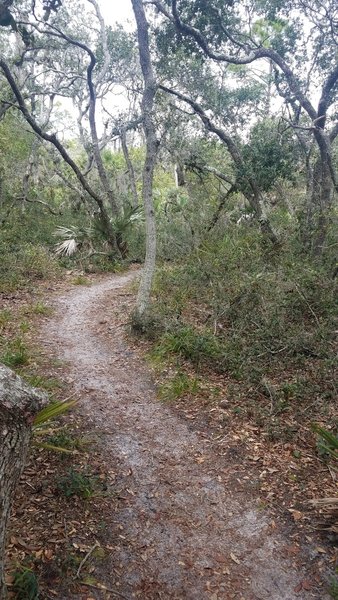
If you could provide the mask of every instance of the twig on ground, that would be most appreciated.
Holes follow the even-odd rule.
[[[102,591],[106,591],[114,595],[123,599],[124,600],[128,600],[128,598],[119,592],[103,585],[97,585],[81,581],[80,584],[90,588],[97,589]]]
[[[74,579],[78,579],[80,576],[81,571],[84,565],[89,558],[92,554],[96,548],[100,547],[100,544],[96,541],[94,545],[92,547],[87,553],[81,562],[79,566],[75,576],[74,575]]]

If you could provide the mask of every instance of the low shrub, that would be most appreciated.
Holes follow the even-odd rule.
[[[175,330],[166,332],[160,339],[160,341],[155,351],[158,356],[163,358],[169,354],[175,354],[189,360],[199,367],[202,363],[206,365],[212,365],[215,369],[222,370],[226,361],[223,347],[217,338],[207,331],[197,331],[192,326],[186,325],[176,326]]]
[[[144,337],[149,340],[155,340],[165,331],[166,327],[165,321],[163,317],[158,313],[154,311],[149,311],[140,318],[139,314],[135,311],[131,313],[129,320],[129,327],[133,334]]]
[[[199,380],[195,377],[190,377],[186,374],[180,371],[169,380],[160,385],[158,392],[159,398],[165,401],[172,401],[182,397],[188,394],[192,394],[193,395],[197,393],[199,389]]]
[[[14,291],[28,286],[39,280],[54,278],[60,270],[56,259],[42,246],[37,246],[27,243],[16,247],[6,246],[0,247],[0,251],[2,251],[2,260],[0,266],[0,291]]]
[[[261,235],[253,229],[229,228],[225,237],[208,239],[181,264],[165,265],[160,269],[155,282],[153,309],[165,326],[164,330],[152,330],[158,344],[153,352],[163,359],[166,355],[174,355],[189,360],[199,368],[207,367],[227,374],[251,389],[251,394],[266,394],[261,384],[265,378],[273,383],[275,403],[282,408],[287,403],[314,398],[331,401],[334,396],[335,340],[337,305],[337,279],[332,279],[331,268],[298,253],[297,244],[275,249],[263,243]]]
[[[23,566],[19,566],[13,573],[13,591],[15,595],[15,600],[37,600],[39,593],[39,588],[37,578],[35,574],[32,570],[28,568]]]
[[[97,489],[98,480],[97,477],[85,472],[70,469],[67,474],[59,479],[58,482],[57,487],[60,492],[68,498],[75,496],[84,499],[88,499],[94,494]]]

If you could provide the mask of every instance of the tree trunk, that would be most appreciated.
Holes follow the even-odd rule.
[[[148,26],[143,6],[142,0],[132,0],[132,4],[137,26],[140,61],[144,80],[144,88],[142,102],[142,109],[143,125],[146,141],[146,155],[143,174],[143,187],[142,192],[146,221],[146,253],[145,262],[137,298],[137,305],[136,310],[139,317],[142,317],[149,307],[152,284],[155,271],[156,253],[156,231],[155,214],[153,202],[153,178],[158,146],[153,118],[153,109],[155,96],[157,87],[152,67],[149,47]]]
[[[253,209],[256,217],[259,223],[260,229],[263,235],[273,243],[271,244],[277,245],[279,241],[277,234],[274,229],[267,214],[264,199],[257,186],[255,182],[250,178],[248,178],[248,181],[251,186],[252,192],[245,193],[245,196]]]
[[[121,132],[121,144],[125,161],[126,163],[129,179],[130,186],[132,194],[132,199],[133,197],[132,204],[133,208],[137,208],[139,206],[139,202],[136,181],[134,166],[130,157],[127,142],[126,134],[126,130],[124,127]]]
[[[0,419],[1,441],[0,471],[0,598],[3,600],[7,597],[4,576],[5,543],[6,531],[11,505],[19,478],[23,469],[29,448],[32,423],[35,416],[48,401],[47,395],[27,385],[24,381],[5,366],[0,365]]]
[[[307,209],[306,222],[306,246],[311,250],[314,255],[320,255],[326,238],[329,220],[329,214],[332,202],[334,187],[331,175],[330,166],[328,157],[324,153],[319,156],[313,168],[312,185],[310,192]]]

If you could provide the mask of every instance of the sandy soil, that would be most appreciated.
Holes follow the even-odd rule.
[[[306,556],[288,557],[284,549],[290,542],[287,531],[274,524],[268,512],[259,510],[253,496],[239,491],[231,483],[233,469],[228,457],[223,457],[216,453],[211,442],[195,431],[169,407],[159,402],[147,367],[126,343],[121,326],[115,325],[105,338],[99,334],[107,327],[108,317],[103,311],[105,297],[112,294],[112,303],[118,305],[120,290],[138,276],[136,272],[112,277],[88,287],[77,287],[58,298],[55,304],[56,313],[46,326],[44,343],[49,352],[67,362],[67,383],[82,395],[80,411],[95,432],[108,464],[118,465],[116,505],[111,515],[104,515],[107,543],[112,550],[109,559],[109,568],[105,575],[105,584],[119,590],[124,598],[209,600],[280,600],[325,599],[324,591],[308,590],[302,584],[310,575]],[[109,597],[94,591],[91,596],[98,598]]]

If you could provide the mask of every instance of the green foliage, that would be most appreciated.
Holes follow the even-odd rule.
[[[54,236],[64,240],[56,244],[54,251],[57,256],[65,256],[69,257],[73,255],[81,249],[88,250],[92,248],[92,240],[94,232],[92,227],[86,228],[81,228],[75,225],[70,227],[58,226],[53,233]]]
[[[337,574],[333,576],[331,580],[329,589],[329,593],[333,600],[338,600],[338,571],[336,568],[336,572]]]
[[[97,478],[87,473],[74,470],[75,469],[70,469],[66,475],[58,480],[58,490],[68,498],[75,496],[84,499],[90,498],[95,492],[97,488]]]
[[[90,286],[91,284],[90,280],[86,277],[82,275],[77,275],[76,277],[72,279],[72,281],[73,285],[86,286]]]
[[[30,374],[24,373],[24,379],[33,387],[38,387],[43,389],[49,392],[54,392],[62,387],[62,383],[58,379],[51,377],[47,377],[35,374]]]
[[[15,600],[37,600],[39,596],[39,590],[37,578],[34,572],[30,569],[24,566],[20,566],[14,571],[13,576],[13,591],[15,595]]]
[[[248,174],[253,177],[262,191],[269,191],[275,184],[278,179],[285,179],[295,181],[295,176],[298,169],[298,159],[293,141],[290,133],[282,135],[278,130],[278,120],[267,119],[256,124],[251,130],[249,142],[243,147],[242,154],[244,162],[244,172],[239,174],[242,176]]]
[[[74,448],[70,449],[62,445],[52,443],[50,439],[43,441],[38,440],[47,435],[49,430],[43,429],[42,425],[48,424],[51,420],[64,414],[70,410],[78,401],[61,401],[59,402],[52,402],[38,413],[35,418],[33,424],[34,441],[34,445],[41,448],[55,452],[60,452],[64,454],[74,454]]]
[[[338,436],[326,429],[322,427],[317,424],[313,424],[312,427],[313,431],[318,434],[319,438],[318,443],[318,449],[321,454],[327,454],[338,460]]]
[[[200,368],[207,366],[230,375],[246,386],[253,386],[257,395],[273,396],[274,408],[278,413],[287,410],[289,404],[315,397],[331,401],[334,396],[334,323],[337,299],[336,288],[337,283],[323,267],[299,255],[296,246],[274,250],[263,244],[261,236],[253,229],[239,226],[227,229],[226,237],[211,236],[181,264],[159,270],[155,285],[153,310],[164,325],[154,352],[161,358],[173,354],[191,361]],[[262,386],[262,381],[270,381],[273,385]]]
[[[117,25],[113,28],[107,26],[107,42],[110,59],[109,69],[111,73],[111,77],[116,81],[119,77],[123,78],[123,73],[129,70],[132,64],[134,71],[137,71],[138,66],[136,58],[134,36],[123,29],[121,25]],[[104,60],[104,53],[101,43],[100,43],[97,50],[97,57],[99,66],[102,68]]]
[[[144,222],[143,213],[143,208],[139,206],[136,207],[128,206],[123,209],[123,214],[115,218],[112,223],[115,231],[117,234],[124,235],[133,224],[137,222]]]
[[[0,361],[7,366],[11,368],[21,367],[29,362],[29,351],[27,347],[22,338],[18,337],[14,339],[9,340],[1,357],[0,356]]]
[[[48,306],[42,302],[37,302],[31,306],[31,310],[32,314],[48,316],[52,314],[53,310],[50,306]]]
[[[40,411],[36,416],[33,423],[34,427],[39,427],[49,421],[55,418],[64,414],[77,404],[77,400],[70,400],[66,401],[55,402],[51,403]]]
[[[199,382],[197,378],[188,376],[186,373],[179,371],[169,380],[159,386],[158,394],[161,399],[165,401],[172,401],[182,397],[188,394],[192,394],[193,395],[197,393],[199,389]]]
[[[12,318],[12,314],[10,310],[8,309],[4,309],[0,310],[0,331],[10,322]]]
[[[216,337],[207,331],[196,331],[192,326],[184,325],[179,325],[172,331],[166,332],[162,337],[156,349],[156,355],[162,358],[171,354],[175,354],[189,360],[198,366],[202,363],[207,364],[211,364],[216,368],[222,368],[225,359],[223,350]]]
[[[164,325],[163,318],[158,314],[153,311],[147,311],[141,318],[136,311],[133,311],[130,316],[129,323],[130,328],[134,334],[138,335],[143,336],[147,339],[152,340],[157,339],[164,330]]]
[[[7,291],[11,291],[31,285],[37,280],[49,279],[55,277],[58,272],[59,268],[55,260],[45,248],[27,243],[18,247],[12,246],[2,245],[0,240],[0,248],[3,252],[0,267],[0,289]]]
[[[50,446],[68,450],[72,451],[73,450],[80,450],[84,443],[82,440],[69,434],[66,430],[62,429],[61,431],[56,432],[51,435],[47,437],[46,441]]]

